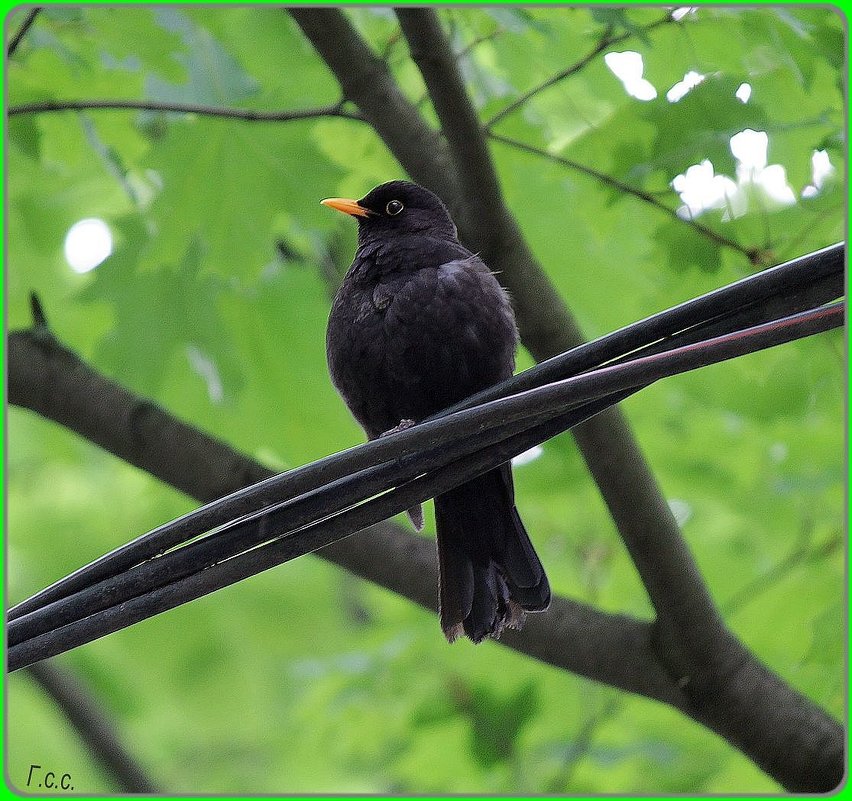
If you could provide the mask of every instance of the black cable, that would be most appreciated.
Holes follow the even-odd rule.
[[[82,644],[328,544],[435,495],[500,464],[564,429],[567,416],[563,413],[543,423],[528,425],[526,430],[505,438],[374,497],[374,491],[365,494],[358,480],[363,474],[346,477],[365,502],[331,513],[325,499],[338,498],[343,482],[307,494],[315,499],[325,496],[319,506],[327,512],[316,522],[296,528],[287,516],[304,496],[260,513],[271,541],[209,566],[198,564],[194,572],[88,615],[84,613],[64,625],[58,625],[53,609],[40,609],[21,618],[13,624],[18,643],[8,648],[9,670],[14,670]],[[511,423],[524,419],[523,414],[543,415],[589,399],[606,396],[630,387],[646,385],[658,379],[843,325],[843,304],[834,304],[749,329],[640,358],[564,380],[455,414],[455,420],[486,412],[502,414]],[[157,564],[181,557],[181,550],[149,563],[156,573]],[[62,600],[74,611],[80,612],[76,596]],[[124,575],[112,578],[113,589],[120,588]],[[38,624],[51,626],[42,633],[34,633]],[[436,427],[447,427],[452,419],[435,422]],[[388,472],[392,487],[399,478]],[[417,454],[411,464],[418,469]]]
[[[426,421],[440,420],[452,412],[556,381],[614,360],[623,361],[790,314],[833,300],[844,293],[844,244],[837,244],[746,278],[621,329],[548,360],[508,380],[475,395]],[[160,527],[90,563],[12,608],[8,614],[9,621],[119,574],[206,533],[214,533],[236,519],[261,509],[299,496],[360,470],[374,468],[388,458],[403,458],[435,443],[434,433],[423,423],[408,431],[344,451],[268,479],[206,505]],[[609,401],[596,400],[583,410],[577,410],[574,426],[642,387],[615,394]],[[448,442],[459,435],[447,434]]]

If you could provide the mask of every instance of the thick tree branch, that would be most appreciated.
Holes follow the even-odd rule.
[[[68,671],[52,664],[41,663],[29,667],[26,672],[51,698],[79,734],[82,741],[108,774],[112,776],[120,790],[130,793],[157,793],[158,789],[123,744],[120,736],[113,723],[90,692]]]
[[[693,666],[693,672],[683,675],[680,685],[689,699],[693,717],[723,736],[790,792],[827,793],[839,787],[844,775],[844,731],[842,726],[827,715],[816,705],[794,690],[758,660],[729,633],[718,653],[709,662]]]
[[[684,644],[685,649],[701,660],[712,654],[726,638],[725,628],[671,512],[622,416],[607,413],[574,430],[590,469],[603,494],[655,608],[661,625]],[[490,239],[482,246],[488,264],[503,270],[503,250],[490,235],[492,231],[503,246],[510,244],[498,233],[508,231],[513,244],[524,251],[521,261],[529,266],[533,258],[503,201],[481,128],[467,95],[448,41],[433,9],[402,9],[397,11],[414,57],[420,67],[451,149],[463,193],[477,198],[478,218],[487,228]],[[562,320],[569,326],[567,310],[560,303]],[[517,260],[512,259],[512,273],[517,278]]]
[[[379,59],[340,10],[331,8],[290,8],[288,12],[335,75],[345,98],[358,106],[365,120],[369,123],[414,180],[432,189],[450,204],[459,195],[446,148],[439,135],[426,124],[415,107],[401,92],[384,61]]]
[[[323,107],[294,110],[268,111],[239,108],[230,108],[201,104],[148,100],[116,99],[92,99],[85,100],[41,101],[10,107],[7,112],[9,116],[67,111],[96,110],[145,110],[161,112],[183,113],[218,118],[234,119],[250,122],[277,122],[312,119],[327,117],[338,117],[360,120],[360,115],[346,110],[343,102]]]
[[[396,13],[413,58],[425,80],[431,101],[441,122],[442,131],[448,142],[462,192],[469,197],[471,187],[477,187],[477,213],[489,218],[503,218],[506,214],[500,186],[476,112],[469,100],[458,68],[457,59],[442,31],[439,19],[434,10],[422,8],[397,8]]]

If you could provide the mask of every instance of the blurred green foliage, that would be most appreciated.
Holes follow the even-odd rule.
[[[728,744],[667,707],[562,673],[495,645],[445,644],[434,616],[309,556],[60,657],[95,690],[134,753],[160,786],[176,793],[381,792],[721,793],[776,792],[777,786]],[[28,292],[38,291],[57,336],[106,374],[278,470],[298,465],[359,442],[362,436],[328,382],[324,357],[324,327],[332,288],[354,250],[355,227],[317,204],[326,195],[361,196],[376,183],[400,176],[400,168],[368,126],[341,118],[262,124],[159,112],[93,111],[17,115],[8,119],[8,328],[29,326]],[[719,174],[736,175],[728,139],[749,126],[769,133],[769,163],[782,165],[797,200],[778,208],[754,192],[746,215],[730,220],[714,209],[699,219],[745,248],[757,248],[778,262],[843,238],[843,192],[836,177],[807,199],[813,150],[825,148],[839,177],[844,174],[842,79],[844,23],[830,8],[702,8],[673,23],[664,9],[457,8],[441,11],[482,120],[591,51],[604,35],[630,37],[609,49],[638,51],[659,97],[646,103],[629,96],[599,56],[498,123],[496,131],[589,165],[677,207],[671,180],[708,157]],[[837,717],[843,715],[843,339],[835,332],[666,381],[629,400],[624,408],[732,629],[774,670]],[[284,11],[259,7],[45,7],[6,68],[10,106],[42,100],[144,98],[262,109],[300,109],[337,102],[338,86]],[[492,149],[507,199],[533,249],[591,337],[741,277],[752,268],[742,253],[713,243],[687,223],[565,166],[494,143]],[[13,603],[124,541],[193,507],[193,502],[50,423],[14,408],[8,412],[8,595]],[[546,443],[541,456],[516,470],[519,506],[558,593],[645,618],[651,613],[644,591],[569,436]],[[7,770],[20,788],[32,762],[69,771],[85,793],[116,790],[24,673],[7,681]],[[414,100],[426,92],[388,8],[347,11]],[[114,254],[90,274],[75,274],[64,260],[63,242],[70,225],[83,217],[102,217],[114,235]],[[690,69],[708,76],[677,104],[664,95]],[[742,81],[753,86],[748,104],[732,97]],[[9,37],[24,15],[16,10],[6,25]]]

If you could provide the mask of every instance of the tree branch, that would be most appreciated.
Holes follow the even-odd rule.
[[[609,411],[574,430],[588,466],[603,494],[658,615],[658,625],[683,645],[688,662],[710,658],[727,638],[727,632],[673,516],[623,418]],[[479,224],[488,227],[483,249],[488,264],[502,271],[507,247],[523,248],[522,262],[529,265],[533,258],[503,201],[481,128],[466,92],[449,44],[432,9],[401,9],[397,12],[415,60],[420,68],[451,150],[463,193],[476,198]],[[672,664],[674,672],[680,676],[691,670],[691,665]],[[559,300],[562,321],[568,326],[568,314]],[[512,260],[512,275],[518,280],[517,261]],[[575,329],[571,338],[580,339]]]
[[[183,113],[218,118],[235,119],[250,122],[276,122],[333,117],[361,120],[361,115],[345,110],[343,102],[332,105],[310,109],[273,111],[238,108],[229,108],[199,104],[149,100],[109,99],[103,100],[84,100],[42,101],[12,106],[8,110],[9,116],[67,111],[96,110],[145,110],[163,112]]]
[[[340,10],[332,8],[289,8],[288,12],[337,78],[345,98],[358,106],[365,120],[369,123],[414,180],[432,189],[449,203],[459,196],[447,150],[439,135],[425,123],[416,109],[401,92],[384,61],[379,59]]]
[[[842,549],[844,542],[843,535],[839,532],[819,543],[812,543],[810,527],[806,527],[786,555],[766,571],[756,576],[729,597],[722,606],[723,612],[729,617],[756,600],[764,593],[774,587],[796,569],[803,565],[824,559]]]
[[[482,126],[490,134],[490,129],[519,109],[533,97],[560,82],[578,73],[590,63],[602,52],[608,48],[614,46],[632,38],[636,34],[631,31],[615,36],[609,27],[597,44],[584,56],[568,67],[558,72],[538,85],[525,92],[521,96],[498,112]],[[641,28],[642,33],[647,33],[661,26],[675,22],[669,11],[664,17]]]
[[[97,701],[74,675],[54,664],[41,663],[29,667],[26,672],[51,698],[75,729],[93,756],[114,779],[120,790],[130,793],[157,793],[158,789],[123,744],[117,730]]]
[[[462,191],[469,196],[471,187],[477,186],[477,212],[489,218],[502,217],[506,214],[500,186],[475,109],[469,101],[458,67],[457,59],[442,31],[438,17],[433,9],[419,8],[397,8],[396,12],[413,60],[417,65],[426,83],[431,101],[441,122],[442,131],[447,140]]]
[[[7,49],[7,58],[10,58],[16,51],[20,43],[34,22],[37,16],[40,11],[40,7],[33,7],[27,13],[20,27],[9,43]]]
[[[588,176],[626,195],[632,196],[658,209],[683,224],[688,225],[715,244],[729,248],[743,254],[753,266],[766,266],[765,261],[766,255],[762,249],[744,247],[737,242],[692,219],[687,220],[678,216],[676,210],[665,204],[651,193],[631,186],[591,167],[523,142],[489,131],[488,138],[524,152],[541,157]]]

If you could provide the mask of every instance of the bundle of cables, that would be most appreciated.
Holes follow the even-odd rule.
[[[502,463],[587,419],[660,379],[844,325],[844,245],[838,244],[754,275],[660,313],[550,359],[412,427],[253,484],[161,526],[81,568],[8,610],[8,669],[15,670],[76,647],[322,547],[414,506]]]

